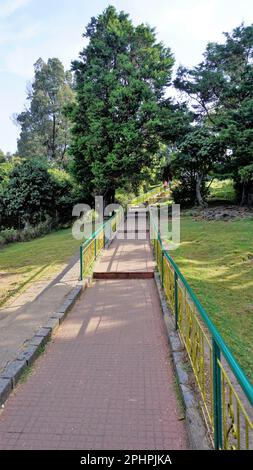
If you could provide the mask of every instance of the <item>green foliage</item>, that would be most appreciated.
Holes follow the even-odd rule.
[[[233,181],[232,179],[228,179],[222,180],[214,179],[211,183],[211,185],[208,181],[209,192],[210,194],[209,199],[213,201],[216,200],[224,201],[229,202],[234,202],[236,199],[236,195],[234,186]]]
[[[9,180],[7,186],[3,189],[2,198],[3,211],[6,221],[1,224],[9,226],[18,227],[30,224],[35,224],[41,221],[46,215],[53,202],[53,189],[46,165],[37,160],[28,160],[15,166],[9,176]]]
[[[24,230],[20,230],[12,228],[8,228],[0,231],[0,246],[12,243],[29,241],[49,233],[56,227],[55,221],[49,217],[48,217],[46,221],[40,223],[34,226],[29,226]]]
[[[60,221],[61,224],[69,222],[71,219],[73,206],[82,200],[82,194],[80,188],[76,183],[73,178],[70,174],[63,170],[58,169],[54,168],[48,170],[53,188],[54,200],[54,217],[56,222]]]
[[[239,170],[239,175],[241,179],[241,182],[245,182],[248,183],[252,181],[253,179],[253,164],[251,164],[246,166],[245,166]]]
[[[0,149],[0,164],[4,163],[5,161],[5,156],[4,152]]]
[[[173,198],[175,202],[187,206],[193,205],[197,203],[202,206],[205,204],[208,191],[206,185],[207,176],[215,165],[219,163],[221,157],[222,149],[219,140],[212,134],[208,128],[204,127],[192,127],[191,131],[189,131],[179,145],[177,150],[171,163],[172,172],[177,182],[174,186],[172,192]]]
[[[0,223],[3,227],[21,229],[25,228],[27,230],[30,225],[37,226],[33,232],[40,234],[40,223],[46,223],[50,217],[54,220],[53,226],[62,225],[69,222],[71,219],[73,205],[80,201],[81,197],[79,188],[74,182],[72,177],[63,170],[49,169],[45,163],[40,160],[34,159],[29,159],[17,164],[11,170],[5,183],[2,187],[0,194],[0,198],[1,218]],[[25,239],[29,238],[28,232]],[[23,236],[19,235],[19,240]]]
[[[73,62],[73,69],[75,74],[77,97],[76,105],[72,108],[73,132],[73,139],[70,151],[74,158],[74,172],[79,182],[86,186],[92,192],[113,193],[116,188],[131,184],[134,189],[143,179],[142,170],[152,164],[152,160],[159,147],[159,132],[162,116],[160,110],[166,86],[170,83],[171,72],[174,60],[169,49],[158,43],[153,28],[142,24],[135,28],[125,12],[117,13],[114,7],[109,6],[103,14],[91,19],[84,36],[90,41],[80,54],[81,60]]]
[[[190,98],[196,121],[207,124],[227,149],[227,158],[220,167],[220,174],[231,173],[240,193],[241,203],[249,203],[249,196],[253,186],[247,181],[241,181],[242,170],[252,164],[253,146],[253,68],[252,64],[253,54],[253,25],[247,26],[241,25],[233,30],[231,34],[225,33],[225,44],[209,43],[206,49],[203,62],[193,69],[179,68],[175,82],[175,86]]]
[[[174,181],[172,188],[172,196],[174,203],[179,204],[184,208],[193,206],[197,204],[196,191],[196,179],[195,175],[190,172],[189,174],[185,173],[180,175],[180,178]],[[203,180],[200,189],[203,200],[207,201],[208,191],[204,181]]]
[[[4,163],[0,163],[0,192],[2,187],[3,189],[4,183],[5,185],[9,178],[9,175],[14,166],[13,163],[5,162]]]
[[[57,162],[61,164],[66,161],[66,153],[69,142],[70,126],[69,120],[66,116],[65,107],[74,101],[74,93],[72,89],[72,76],[70,72],[65,72],[62,64],[59,59],[53,58],[44,63],[42,59],[38,60],[35,65],[35,78],[28,92],[27,100],[29,101],[29,108],[16,116],[17,124],[21,126],[21,133],[18,142],[18,154],[24,158],[43,157],[49,161]]]

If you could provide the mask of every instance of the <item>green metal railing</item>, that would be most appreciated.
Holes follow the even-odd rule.
[[[91,237],[81,244],[80,249],[80,281],[91,272],[94,263],[96,259],[101,252],[104,248],[107,242],[111,237],[114,232],[116,232],[117,228],[123,217],[123,211],[119,209],[113,217],[112,217],[105,223],[96,231],[91,235]],[[148,201],[150,198],[155,196],[164,190],[163,185],[159,185],[150,191],[132,200],[128,205],[134,205],[142,203]]]
[[[202,409],[213,439],[215,449],[253,449],[253,424],[252,420],[253,412],[253,387],[247,378],[211,320],[165,247],[161,239],[158,228],[150,215],[150,235],[153,245],[159,273],[165,294],[175,318],[175,329],[179,331],[181,340],[186,350],[192,367],[203,403]]]
[[[123,211],[118,210],[114,216],[113,216],[107,221],[96,231],[92,234],[90,238],[85,241],[80,247],[80,280],[83,280],[92,270],[93,265],[95,261],[108,242],[116,231],[118,226],[122,220],[123,216]]]

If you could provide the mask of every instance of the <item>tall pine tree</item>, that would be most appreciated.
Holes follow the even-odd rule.
[[[79,181],[88,187],[91,193],[103,194],[107,202],[114,200],[115,189],[127,183],[137,187],[142,177],[142,169],[151,164],[153,155],[158,151],[162,116],[161,109],[165,92],[170,82],[174,60],[170,50],[157,42],[154,29],[147,25],[142,24],[136,27],[132,23],[127,14],[123,12],[117,13],[114,7],[110,6],[96,18],[92,18],[83,36],[90,41],[80,54],[80,60],[73,62],[76,83],[77,101],[72,111],[73,127],[73,138],[70,151],[74,157],[74,171]]]
[[[74,98],[72,76],[70,72],[65,72],[62,64],[58,58],[52,58],[46,63],[40,58],[35,65],[35,78],[28,92],[27,98],[29,105],[27,109],[18,115],[16,117],[17,124],[21,126],[21,133],[18,142],[18,154],[22,157],[43,157],[49,161],[62,163],[66,157],[66,153],[69,142],[70,134],[70,122],[64,111],[65,106],[73,102]]]

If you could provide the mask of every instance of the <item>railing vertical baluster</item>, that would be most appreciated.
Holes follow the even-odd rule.
[[[213,412],[214,418],[214,442],[216,450],[222,449],[222,410],[221,387],[221,374],[220,367],[218,363],[220,360],[220,350],[215,340],[213,338],[212,342],[213,350],[213,404],[214,408]]]
[[[162,286],[164,289],[164,252],[162,248],[161,252],[162,260]]]
[[[81,245],[80,248],[80,279],[82,282],[83,278],[83,245]]]
[[[95,235],[94,246],[94,258],[96,261],[97,253],[97,239]]]
[[[174,297],[175,303],[175,329],[178,330],[178,275],[176,271],[174,271],[174,293],[175,299]]]

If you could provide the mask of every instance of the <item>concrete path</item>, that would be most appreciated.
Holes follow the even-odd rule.
[[[24,292],[16,297],[4,307],[0,309],[0,370],[3,369],[7,362],[11,361],[17,356],[19,351],[27,340],[31,339],[34,334],[60,306],[64,301],[64,299],[75,285],[78,279],[80,271],[78,258],[74,257],[70,263],[59,273],[50,280],[44,280],[34,281],[30,287]]]
[[[125,273],[144,272],[142,273],[154,272],[155,263],[150,249],[149,236],[147,231],[146,212],[139,212],[138,221],[135,217],[135,213],[132,209],[128,214],[127,220],[119,226],[117,234],[109,248],[105,251],[102,258],[95,264],[94,273]]]
[[[115,238],[110,247],[106,251],[101,259],[94,267],[94,272],[103,273],[116,272],[154,272],[154,262],[150,251],[149,242],[146,240],[119,240]]]
[[[21,384],[8,400],[0,416],[0,449],[121,449],[184,449],[188,447],[186,433],[181,411],[176,396],[176,391],[168,344],[158,296],[153,279],[96,280],[82,295],[48,347],[46,353],[37,360],[32,374],[25,383]],[[124,258],[126,244],[115,241],[111,249],[122,253]],[[127,249],[127,261],[124,265],[118,260],[116,267],[129,268],[130,253]],[[135,251],[130,269],[140,269],[139,258],[134,262]],[[148,269],[151,269],[151,256],[149,247],[145,244],[148,261]],[[105,252],[102,262],[110,269],[106,260],[109,252]]]

